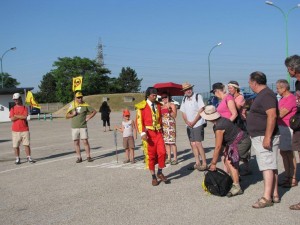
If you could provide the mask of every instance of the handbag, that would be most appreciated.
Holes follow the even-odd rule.
[[[297,113],[291,117],[289,121],[290,125],[290,128],[295,131],[296,131],[300,130],[300,113]]]
[[[232,179],[226,172],[221,169],[218,168],[214,171],[207,170],[204,175],[204,180],[202,184],[204,190],[214,195],[219,196],[226,196],[226,195],[229,191],[232,185],[233,181]]]

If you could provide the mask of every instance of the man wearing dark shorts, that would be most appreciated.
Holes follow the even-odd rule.
[[[180,109],[181,113],[182,111],[182,116],[187,128],[187,133],[190,143],[195,159],[196,163],[192,169],[198,169],[199,171],[203,171],[207,169],[207,165],[205,153],[204,149],[202,145],[202,141],[204,140],[204,126],[207,122],[199,115],[203,110],[205,105],[204,105],[202,97],[200,94],[195,94],[193,91],[193,85],[189,83],[183,83],[182,88],[183,93],[184,92],[185,96],[182,101]],[[202,166],[200,160],[200,155],[202,159]]]

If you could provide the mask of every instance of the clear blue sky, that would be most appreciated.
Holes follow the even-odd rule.
[[[136,71],[139,78],[143,78],[142,85],[142,90],[158,82],[171,82],[181,83],[188,81],[195,85],[195,91],[200,92],[208,91],[208,54],[212,47],[219,42],[224,43],[213,50],[210,57],[211,63],[211,82],[222,82],[226,83],[230,80],[237,80],[241,86],[247,86],[248,78],[250,73],[257,70],[265,72],[270,84],[280,78],[286,78],[286,70],[284,66],[285,52],[285,27],[283,15],[274,7],[265,4],[263,0],[167,0],[25,0],[3,0],[0,4],[0,52],[1,56],[7,49],[17,46],[17,50],[8,52],[3,59],[3,71],[9,73],[21,83],[20,87],[34,87],[36,92],[44,74],[53,69],[52,64],[59,57],[72,57],[77,56],[95,59],[97,54],[97,45],[100,37],[104,46],[104,65],[112,72],[111,77],[118,77],[122,67],[130,67]],[[290,13],[288,22],[289,38],[289,54],[300,54],[300,7]],[[272,1],[286,12],[298,4],[300,0],[278,0]]]

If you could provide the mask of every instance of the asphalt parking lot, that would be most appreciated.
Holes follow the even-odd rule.
[[[70,121],[60,118],[45,121],[36,119],[30,121],[32,157],[38,161],[34,164],[28,164],[25,160],[25,154],[22,147],[21,152],[22,165],[14,165],[15,158],[12,150],[11,133],[11,123],[0,123],[0,224],[6,225],[35,224],[135,224],[143,225],[162,224],[261,224],[265,225],[284,224],[299,224],[300,212],[290,210],[289,205],[294,204],[300,201],[300,186],[289,189],[280,188],[281,203],[264,209],[252,209],[252,204],[262,195],[263,189],[262,177],[256,165],[255,156],[252,156],[250,163],[253,174],[242,178],[241,185],[244,190],[244,194],[232,198],[212,196],[203,191],[201,185],[204,176],[204,172],[194,171],[186,169],[194,164],[193,156],[186,136],[185,127],[179,114],[177,120],[177,140],[179,165],[168,166],[164,169],[164,173],[172,182],[168,184],[161,183],[158,187],[152,187],[150,172],[144,169],[143,159],[140,139],[137,140],[135,154],[137,162],[133,164],[123,164],[124,154],[121,133],[117,135],[117,148],[114,142],[114,132],[103,132],[102,122],[98,113],[88,124],[92,156],[95,161],[89,164],[86,160],[77,165],[71,138]],[[210,123],[205,130],[205,138],[204,145],[209,163],[212,156],[214,144],[214,137]],[[111,118],[112,127],[121,123],[122,117],[121,113],[112,113]],[[279,173],[281,179],[283,169],[281,157],[279,155]],[[300,161],[297,155],[298,167]],[[81,152],[85,160],[85,153]],[[298,168],[298,181],[300,172]]]

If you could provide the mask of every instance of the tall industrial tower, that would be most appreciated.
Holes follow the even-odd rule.
[[[96,60],[99,65],[103,66],[104,64],[103,49],[103,47],[102,42],[100,37],[99,39],[97,49],[97,55]]]

